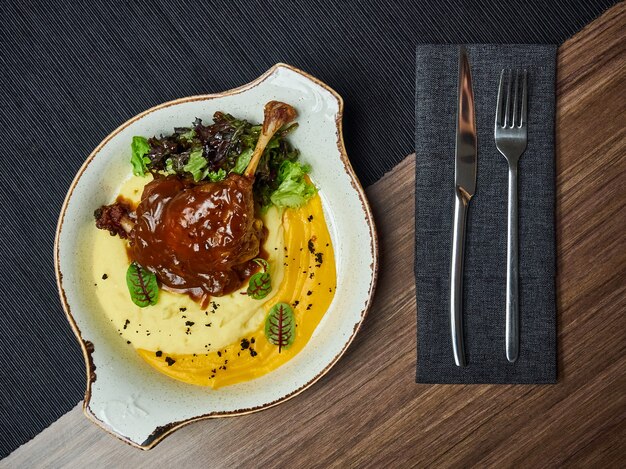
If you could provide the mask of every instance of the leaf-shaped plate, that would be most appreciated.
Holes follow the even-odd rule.
[[[239,88],[217,94],[188,97],[165,103],[143,112],[117,128],[91,153],[73,181],[61,210],[55,241],[55,264],[59,291],[64,308],[83,350],[87,369],[87,386],[84,404],[85,414],[101,427],[136,447],[149,449],[174,430],[194,420],[249,413],[270,407],[297,395],[321,378],[338,360],[354,338],[364,318],[373,294],[377,271],[377,244],[373,218],[364,193],[352,169],[344,148],[342,130],[343,101],[337,93],[315,78],[288,65],[277,64],[256,80]],[[311,177],[319,188],[325,214],[335,251],[337,278],[337,288],[333,302],[306,347],[282,367],[260,378],[214,391],[178,382],[153,371],[118,335],[99,312],[100,306],[91,291],[90,262],[92,251],[87,234],[93,227],[93,209],[111,200],[130,173],[129,148],[134,135],[158,135],[200,117],[207,117],[220,110],[261,123],[264,104],[271,100],[286,101],[298,109],[300,127],[290,138],[313,168]]]

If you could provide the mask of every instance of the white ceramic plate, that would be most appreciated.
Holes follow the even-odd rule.
[[[343,143],[341,124],[343,101],[339,95],[320,81],[288,65],[278,64],[256,80],[239,88],[218,94],[197,96],[175,100],[150,109],[126,122],[104,139],[88,158],[71,185],[60,214],[55,243],[55,264],[59,290],[64,308],[83,350],[87,369],[87,386],[84,404],[85,414],[104,429],[133,445],[145,449],[151,448],[165,436],[185,424],[198,419],[248,413],[270,407],[291,398],[313,384],[336,363],[356,335],[371,301],[377,275],[377,242],[373,219],[363,191],[349,163]],[[90,230],[94,229],[93,210],[115,198],[122,182],[130,176],[129,149],[133,135],[157,135],[189,123],[197,117],[209,120],[215,111],[221,110],[256,122],[262,122],[264,104],[271,100],[280,100],[293,105],[299,113],[299,129],[289,138],[313,168],[311,177],[319,188],[335,251],[337,274],[337,288],[333,302],[309,342],[299,354],[280,368],[255,380],[214,390],[178,382],[155,371],[136,354],[107,322],[92,291]]]

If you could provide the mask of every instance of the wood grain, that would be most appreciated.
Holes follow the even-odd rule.
[[[143,467],[239,467],[350,467],[433,466],[462,467],[467,465],[536,467],[543,466],[617,467],[624,465],[623,450],[626,443],[626,198],[623,191],[626,186],[626,4],[619,4],[564,44],[559,50],[557,96],[557,288],[559,323],[559,384],[548,386],[497,385],[415,385],[416,308],[412,264],[413,254],[414,156],[407,159],[367,191],[375,213],[380,236],[382,265],[375,302],[358,338],[335,368],[310,390],[280,406],[249,416],[199,422],[181,429],[150,452],[141,452],[116,440],[85,420],[79,406],[0,463],[4,467],[114,466]]]

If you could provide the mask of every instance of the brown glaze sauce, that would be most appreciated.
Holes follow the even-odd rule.
[[[267,253],[262,252],[261,246],[267,234],[261,220],[255,217],[252,189],[253,180],[232,173],[224,181],[195,183],[172,176],[158,178],[146,185],[136,212],[136,222],[131,236],[130,257],[144,267],[155,272],[163,287],[171,291],[186,293],[206,306],[211,296],[221,296],[237,290],[250,275],[259,270],[259,265],[251,260],[258,257],[268,258]]]

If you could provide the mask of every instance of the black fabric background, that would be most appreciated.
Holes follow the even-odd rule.
[[[238,0],[219,2],[164,0],[151,2],[94,0],[90,2],[1,1],[0,56],[0,175],[0,342],[2,349],[0,379],[0,458],[31,438],[81,400],[85,378],[81,354],[58,302],[52,263],[52,246],[59,207],[74,174],[91,150],[115,127],[144,109],[173,98],[227,89],[250,81],[279,60],[306,70],[329,84],[345,97],[345,138],[350,157],[363,184],[371,184],[413,150],[415,44],[420,42],[561,43],[615,2],[610,0],[557,2],[417,1],[272,1],[255,3]]]

